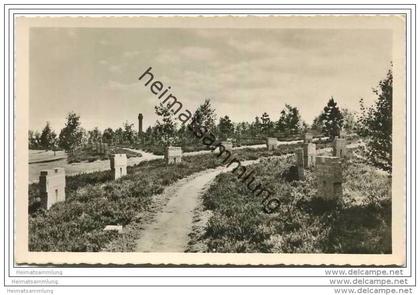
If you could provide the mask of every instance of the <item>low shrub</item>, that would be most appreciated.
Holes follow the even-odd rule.
[[[127,155],[128,158],[133,157],[141,157],[141,154],[133,152],[123,148],[115,146],[110,146],[107,153],[99,153],[93,149],[85,148],[81,148],[74,151],[68,154],[67,158],[68,164],[74,163],[89,162],[93,162],[99,160],[105,160],[109,159],[109,155],[114,154],[119,154],[123,153]]]

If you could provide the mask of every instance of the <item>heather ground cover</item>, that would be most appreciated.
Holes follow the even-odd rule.
[[[66,177],[66,201],[54,205],[47,211],[38,208],[39,200],[39,192],[37,184],[29,184],[29,250],[34,251],[100,251],[108,243],[117,237],[116,232],[103,232],[105,225],[112,224],[127,225],[135,220],[144,212],[150,210],[154,195],[160,194],[165,188],[178,180],[197,172],[223,165],[223,161],[214,154],[183,157],[183,162],[175,166],[165,164],[163,160],[154,160],[141,163],[132,167],[128,167],[128,175],[117,180],[112,180],[110,171],[105,171]],[[248,160],[284,154],[293,150],[295,146],[290,144],[275,151],[248,149],[238,150],[233,154],[240,160]]]
[[[202,214],[207,216],[207,223],[191,235],[190,250],[201,249],[199,251],[225,253],[233,252],[262,253],[382,253],[391,253],[391,216],[390,177],[359,160],[346,161],[343,166],[344,180],[343,188],[344,194],[342,202],[326,202],[316,197],[316,179],[313,171],[307,170],[305,181],[293,180],[290,174],[291,168],[294,164],[294,156],[282,159],[266,160],[254,166],[258,181],[262,182],[272,190],[281,203],[276,213],[268,214],[263,212],[261,202],[232,173],[220,174],[203,197]]]

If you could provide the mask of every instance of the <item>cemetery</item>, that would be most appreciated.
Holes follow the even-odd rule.
[[[161,104],[154,109],[161,120],[143,131],[143,113],[138,114],[138,131],[134,130],[134,124],[124,123],[123,128],[85,131],[80,126],[80,116],[69,112],[67,125],[61,130],[59,145],[66,152],[68,162],[88,162],[102,160],[103,168],[93,173],[69,174],[65,167],[53,166],[39,171],[39,181],[29,184],[28,206],[29,216],[29,251],[61,251],[84,252],[113,251],[123,252],[136,251],[146,228],[150,231],[162,231],[165,224],[173,238],[176,232],[170,229],[181,219],[193,230],[181,238],[182,252],[206,252],[229,253],[391,253],[392,166],[390,148],[392,144],[374,136],[389,136],[387,124],[376,124],[373,110],[356,122],[350,116],[345,119],[332,97],[321,114],[316,118],[311,127],[302,121],[297,108],[286,105],[278,121],[271,121],[266,112],[252,122],[233,123],[227,115],[216,120],[216,115],[209,99],[205,100],[191,117],[199,128],[191,131],[189,127],[177,125],[170,106]],[[29,146],[35,149],[56,150],[57,142],[45,143],[30,132]],[[194,210],[183,211],[179,206],[175,213],[165,207],[173,198],[189,204]],[[174,223],[163,223],[162,211],[174,218]],[[200,140],[211,132],[213,140],[211,144],[205,144]],[[144,161],[129,164],[129,157],[143,157]],[[46,138],[55,138],[48,124],[42,134],[49,133]],[[265,192],[263,197],[253,193],[258,189]],[[246,175],[246,183],[238,175]],[[200,225],[196,224],[197,220],[206,220]],[[154,226],[144,227],[152,222],[157,222]],[[385,130],[370,130],[379,126]]]
[[[127,175],[115,181],[110,162],[110,169],[106,171],[78,175],[66,177],[66,195],[65,202],[57,202],[46,211],[41,210],[35,206],[30,207],[30,248],[34,251],[100,251],[104,246],[119,235],[114,231],[102,231],[108,225],[118,225],[125,226],[134,220],[139,213],[150,209],[153,195],[161,193],[165,187],[181,179],[200,171],[211,169],[224,165],[222,161],[211,154],[183,157],[181,162],[175,166],[171,164],[167,165],[164,159],[148,161],[127,168]],[[249,149],[243,149],[237,152],[236,157],[241,160],[251,159],[258,157],[279,156],[289,151],[280,149],[270,153],[264,149],[257,150]],[[29,204],[35,204],[40,194],[39,183],[29,185]],[[89,236],[90,243],[86,243]],[[46,235],[49,239],[43,239]],[[64,231],[59,229],[65,227]]]
[[[204,236],[190,242],[191,248],[196,243],[206,243],[205,247],[220,252],[246,252],[251,251],[288,252],[308,252],[315,251],[352,253],[361,249],[353,241],[363,239],[360,233],[372,231],[371,235],[377,235],[383,246],[375,250],[371,244],[361,246],[364,251],[380,251],[386,253],[390,252],[389,226],[365,226],[373,219],[380,219],[382,225],[390,223],[389,178],[379,176],[362,161],[346,157],[346,139],[336,138],[330,143],[330,147],[317,149],[316,143],[305,135],[299,143],[286,145],[271,145],[273,139],[268,139],[266,148],[234,150],[230,142],[222,142],[239,160],[262,159],[260,164],[251,165],[256,180],[262,179],[275,198],[274,210],[269,214],[259,198],[252,195],[233,173],[220,174],[203,197],[204,207],[213,212]],[[136,220],[137,215],[151,206],[154,194],[162,192],[163,188],[182,178],[197,172],[225,165],[223,160],[211,154],[186,156],[180,147],[168,146],[164,159],[144,162],[132,167],[127,167],[127,154],[113,154],[109,156],[109,171],[66,177],[64,169],[41,171],[39,184],[30,185],[30,199],[40,197],[40,208],[49,211],[41,215],[39,209],[32,212],[30,246],[34,251],[93,251],[110,250],[108,244],[117,241],[126,234],[123,228]],[[380,193],[380,206],[385,211],[369,217],[360,223],[352,222],[352,237],[330,236],[326,233],[338,232],[343,235],[347,230],[345,224],[339,222],[340,218],[349,218],[349,198],[350,193],[347,185],[359,188],[358,194],[367,196]],[[225,204],[236,204],[231,209],[234,215],[224,216]],[[338,224],[328,223],[330,214],[337,215]],[[358,210],[364,210],[376,204],[367,202]],[[367,170],[362,177],[356,170],[361,167]],[[264,222],[256,228],[255,217]],[[66,230],[61,232],[58,227],[67,225]],[[369,183],[368,191],[360,182]],[[131,247],[126,247],[124,251],[133,251],[133,243]],[[273,224],[265,229],[265,222]],[[290,176],[292,170],[298,174]],[[90,242],[86,243],[88,235]],[[49,239],[42,238],[49,235]],[[225,191],[235,192],[230,194]]]

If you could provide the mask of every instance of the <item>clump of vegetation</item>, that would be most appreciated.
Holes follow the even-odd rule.
[[[239,252],[256,253],[276,252],[281,253],[391,253],[391,199],[388,193],[390,189],[390,182],[387,176],[378,174],[377,170],[363,163],[351,162],[346,163],[344,175],[345,181],[343,202],[325,201],[316,197],[316,181],[312,172],[308,170],[304,182],[287,179],[288,172],[294,163],[293,157],[265,161],[254,166],[258,180],[266,185],[282,203],[275,213],[269,214],[264,213],[260,200],[230,173],[219,175],[214,183],[203,197],[203,210],[211,210],[212,214],[203,235],[195,239],[206,244],[208,252],[235,253]]]
[[[110,147],[106,153],[102,153],[86,147],[77,149],[68,154],[67,163],[93,162],[99,160],[108,160],[111,154],[126,154],[127,158],[136,157],[141,157],[142,155],[123,148],[112,146],[114,147]]]
[[[68,154],[67,159],[68,164],[74,163],[89,162],[93,162],[99,160],[105,160],[109,158],[109,155],[104,153],[99,153],[95,151],[91,150],[83,149],[79,149],[77,150],[72,152]]]
[[[162,145],[158,145],[150,142],[151,143],[146,143],[142,144],[139,148],[140,148],[145,151],[149,153],[151,153],[157,155],[164,155],[165,151],[165,146],[161,144]]]
[[[389,70],[386,78],[379,82],[379,86],[374,91],[378,98],[374,105],[368,108],[364,106],[363,100],[361,100],[361,107],[362,113],[359,122],[360,127],[359,132],[360,135],[366,138],[367,142],[366,157],[373,165],[388,172],[392,172],[392,109],[393,79],[392,70]]]

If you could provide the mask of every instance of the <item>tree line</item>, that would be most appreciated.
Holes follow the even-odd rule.
[[[91,130],[87,130],[81,127],[81,123],[80,116],[73,112],[71,112],[67,115],[65,127],[60,131],[59,136],[51,129],[49,121],[41,132],[30,130],[28,136],[29,149],[58,150],[64,150],[67,152],[71,152],[83,145],[101,142],[111,144],[134,144],[137,140],[137,133],[134,129],[134,125],[127,122],[123,123],[123,127],[120,127],[114,130],[111,128],[106,128],[102,133],[97,126]]]
[[[278,120],[272,120],[267,112],[262,113],[261,116],[256,116],[253,121],[234,123],[228,115],[221,116],[217,122],[216,117],[216,111],[211,104],[211,100],[207,99],[199,106],[192,116],[192,120],[198,126],[204,126],[207,131],[218,136],[218,140],[225,140],[230,138],[235,140],[252,139],[259,139],[264,140],[268,137],[287,138],[299,136],[304,132],[308,131],[333,138],[340,135],[341,130],[351,133],[357,130],[356,114],[346,109],[340,110],[334,98],[330,98],[327,104],[319,116],[316,118],[311,126],[302,120],[300,113],[297,107],[286,104],[279,114]],[[193,142],[195,138],[185,125],[177,123],[177,120],[170,107],[161,103],[160,105],[155,107],[155,111],[159,118],[154,126],[148,127],[143,137],[148,142],[160,143],[165,145],[170,144],[185,144]]]
[[[378,97],[373,106],[366,107],[363,100],[360,101],[360,112],[356,113],[346,109],[340,109],[335,99],[331,97],[320,113],[313,121],[310,126],[302,120],[298,107],[286,104],[280,112],[277,120],[272,120],[267,112],[255,117],[253,121],[234,123],[228,115],[221,116],[217,121],[215,108],[211,105],[211,100],[207,99],[195,110],[192,119],[198,126],[203,126],[210,132],[218,136],[219,140],[232,139],[246,143],[248,139],[252,141],[263,141],[267,137],[286,138],[296,136],[308,131],[321,135],[327,136],[332,140],[335,136],[339,136],[344,131],[348,133],[356,133],[365,139],[367,146],[367,157],[370,162],[387,171],[392,171],[392,71],[390,68],[385,79],[379,82],[377,88],[373,90]],[[196,138],[185,125],[178,124],[173,112],[169,106],[161,104],[154,108],[158,118],[154,126],[149,126],[143,134],[139,137],[134,129],[134,125],[127,122],[117,129],[108,128],[101,132],[97,127],[88,131],[81,127],[80,116],[73,112],[69,113],[64,127],[57,136],[48,122],[41,132],[29,130],[29,148],[51,150],[62,149],[70,153],[83,144],[102,142],[117,145],[165,145],[174,144],[182,146],[198,144]]]

